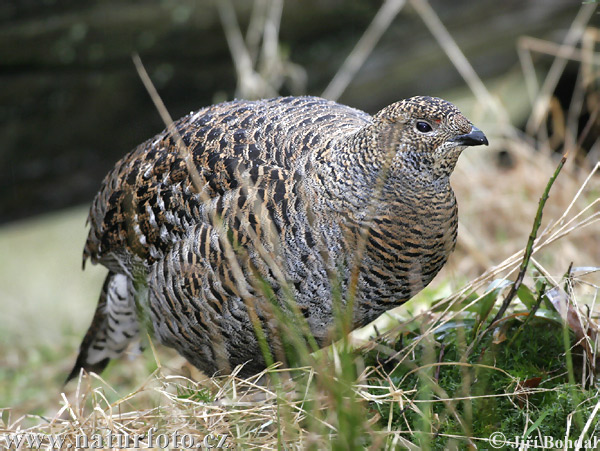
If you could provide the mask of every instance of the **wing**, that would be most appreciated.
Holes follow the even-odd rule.
[[[121,272],[136,258],[148,264],[154,263],[197,222],[198,212],[207,201],[213,200],[238,187],[247,180],[255,184],[260,177],[273,177],[278,180],[285,179],[291,171],[302,176],[301,162],[307,162],[307,155],[330,144],[330,141],[356,130],[370,121],[370,116],[360,111],[326,100],[312,97],[288,97],[255,102],[237,101],[212,106],[186,116],[174,124],[187,149],[179,149],[174,134],[166,131],[139,146],[119,161],[103,182],[102,186],[92,205],[89,216],[90,230],[84,251],[84,262],[89,256],[94,262],[101,262],[114,271]],[[186,164],[185,154],[192,156]]]

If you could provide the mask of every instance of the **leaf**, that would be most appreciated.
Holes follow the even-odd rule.
[[[498,293],[496,290],[487,294],[479,301],[478,306],[478,322],[481,324],[486,320],[494,306],[495,302],[498,297]]]
[[[469,304],[478,299],[479,295],[475,292],[471,292],[464,297],[458,302],[454,303],[450,308],[451,311],[457,311],[462,310],[464,306]],[[477,313],[477,304],[474,304],[465,310],[472,313]]]
[[[448,332],[453,331],[460,327],[464,327],[466,326],[472,328],[474,321],[468,318],[465,318],[458,321],[448,321],[437,328],[436,328],[435,332],[438,339],[442,339],[446,336]]]
[[[535,316],[555,323],[558,325],[562,325],[562,319],[559,314],[553,307],[551,304],[548,308],[540,309],[537,311]],[[545,301],[547,299],[544,297]]]
[[[550,407],[542,412],[541,413],[537,420],[528,428],[524,435],[523,439],[526,440],[529,435],[536,429],[538,428],[547,415],[551,412],[551,411]]]
[[[556,287],[548,291],[547,291],[545,295],[550,301],[556,310],[560,315],[562,319],[575,334],[578,340],[585,336],[585,332],[579,319],[578,313],[576,309],[569,301],[567,293],[559,287]]]
[[[534,306],[535,306],[536,302],[536,297],[528,287],[522,284],[517,291],[517,296],[526,307],[531,311]]]
[[[472,338],[475,340],[479,333],[482,327],[493,308],[496,300],[502,288],[496,288],[491,291],[487,293],[474,305],[477,316],[475,326],[472,331]]]
[[[522,390],[525,392],[517,394],[516,398],[517,398],[520,407],[523,408],[524,404],[528,397],[527,389],[535,388],[538,387],[542,379],[541,377],[534,377],[519,383],[517,387],[518,390]],[[535,422],[526,433],[525,437],[536,427]],[[541,422],[541,421],[548,413],[540,415],[542,416],[537,421]]]
[[[526,380],[520,384],[521,387],[526,388],[534,388],[538,387],[541,382],[542,378],[538,376],[539,377],[534,377]]]
[[[579,277],[593,273],[600,271],[600,267],[588,266],[584,267],[573,267],[571,270],[571,275],[574,276]]]
[[[478,324],[475,330],[479,330],[480,326],[486,320],[493,308],[502,290],[512,284],[509,280],[497,279],[490,283],[487,289],[487,293],[480,299],[477,304]]]
[[[506,334],[509,324],[508,322],[504,322],[500,327],[495,328],[492,336],[493,338],[492,343],[497,344],[499,344],[503,342],[507,339],[507,335]]]

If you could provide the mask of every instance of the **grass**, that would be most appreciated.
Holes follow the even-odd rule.
[[[513,316],[505,321],[499,334],[505,339],[495,338],[491,335],[476,346],[472,354],[465,356],[466,344],[474,334],[477,321],[472,313],[434,335],[415,350],[414,359],[396,366],[387,376],[396,387],[413,387],[416,393],[414,398],[415,408],[401,410],[398,405],[393,406],[393,412],[385,412],[377,405],[378,412],[383,418],[392,419],[390,428],[396,432],[419,430],[418,446],[435,449],[445,449],[459,437],[462,444],[487,439],[493,432],[501,431],[513,441],[515,436],[525,439],[530,436],[579,437],[584,423],[576,422],[570,432],[564,419],[577,408],[583,417],[588,418],[594,406],[597,390],[569,383],[563,340],[563,332],[560,322],[537,315],[509,346],[505,337],[512,337],[523,323],[523,317]],[[544,417],[545,421],[535,425],[535,420]],[[570,333],[570,345],[575,341]],[[587,401],[578,406],[580,400]]]
[[[537,238],[526,246],[538,203],[557,164],[549,142],[557,142],[542,122],[528,136],[516,131],[499,109],[508,110],[493,91],[489,93],[452,44],[444,44],[477,96],[470,117],[491,134],[492,149],[509,151],[514,163],[510,170],[493,165],[489,153],[465,153],[452,178],[462,212],[458,247],[444,271],[415,299],[325,350],[311,353],[298,323],[286,323],[298,368],[286,370],[275,364],[259,375],[244,380],[235,374],[207,378],[174,353],[161,348],[148,348],[140,359],[112,363],[101,376],[90,374],[63,388],[62,383],[93,311],[104,273],[98,268],[79,273],[80,246],[85,238],[83,209],[1,229],[0,250],[5,257],[0,275],[4,307],[13,317],[0,316],[0,338],[9,345],[0,348],[0,436],[26,431],[56,435],[75,446],[78,433],[104,440],[108,434],[144,434],[144,444],[151,434],[189,434],[201,441],[212,433],[211,443],[253,449],[457,449],[490,448],[493,434],[501,431],[507,439],[540,444],[543,437],[592,439],[598,432],[598,393],[596,367],[600,234],[596,233],[600,205],[597,167],[587,162],[574,166],[585,129],[570,130],[576,140],[563,139],[561,149],[571,155],[550,193]],[[437,37],[445,34],[425,1],[414,2]],[[522,283],[503,315],[495,320],[523,263]],[[537,115],[551,80],[531,98]],[[577,87],[593,104],[596,94],[583,84]],[[226,1],[222,13],[231,19]],[[27,318],[27,328],[14,319]],[[259,49],[249,50],[247,55],[260,55]],[[240,81],[238,89],[253,83]],[[532,258],[523,264],[528,249]],[[493,98],[491,112],[485,103]],[[526,85],[536,87],[531,77]]]
[[[200,439],[208,434],[227,438],[228,444],[248,448],[279,448],[346,449],[412,447],[416,449],[461,449],[470,444],[482,447],[493,432],[502,431],[508,439],[539,440],[545,436],[560,438],[594,437],[598,426],[595,414],[598,390],[590,375],[584,347],[575,345],[580,340],[547,298],[530,319],[530,298],[543,284],[527,286],[492,333],[486,335],[469,354],[468,345],[481,330],[480,324],[483,316],[489,317],[500,307],[502,296],[510,287],[493,282],[483,290],[491,294],[496,306],[484,315],[480,303],[472,303],[479,293],[469,292],[441,317],[417,315],[407,319],[369,343],[361,352],[339,347],[319,353],[316,366],[287,370],[272,368],[252,378],[242,379],[235,376],[185,378],[166,366],[160,366],[141,383],[130,393],[123,396],[123,388],[115,389],[104,380],[116,378],[112,371],[101,380],[98,376],[84,377],[60,403],[61,409],[52,417],[32,414],[28,418],[16,418],[13,412],[2,416],[5,432],[21,430],[58,434],[73,445],[77,434],[142,434],[156,428],[155,434],[190,434]],[[585,281],[573,274],[572,295],[578,293]],[[443,299],[434,303],[431,311],[445,310]],[[150,355],[140,361],[157,363]],[[538,279],[540,275],[527,279],[527,285]],[[431,333],[429,327],[439,321],[437,328]],[[581,301],[589,302],[584,293]]]

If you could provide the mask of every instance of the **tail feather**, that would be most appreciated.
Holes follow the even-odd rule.
[[[98,305],[90,326],[81,344],[76,362],[66,381],[67,382],[78,376],[82,368],[88,371],[99,373],[106,367],[111,358],[116,358],[123,354],[132,342],[137,340],[139,335],[139,326],[136,312],[134,290],[132,280],[125,275],[109,272],[102,287]]]

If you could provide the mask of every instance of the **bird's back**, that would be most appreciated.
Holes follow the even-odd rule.
[[[323,99],[312,97],[285,97],[259,101],[235,101],[211,106],[182,118],[174,124],[184,146],[178,146],[178,135],[167,130],[142,144],[120,160],[104,180],[101,188],[92,205],[89,216],[90,230],[84,252],[84,260],[91,256],[92,262],[101,262],[116,272],[129,271],[132,259],[150,264],[160,259],[171,245],[176,242],[194,221],[201,204],[239,187],[244,179],[254,183],[258,177],[286,178],[293,172],[302,173],[306,155],[324,148],[332,141],[342,139],[367,124],[371,116],[358,110]],[[193,161],[191,172],[186,163],[185,156],[188,151]]]

